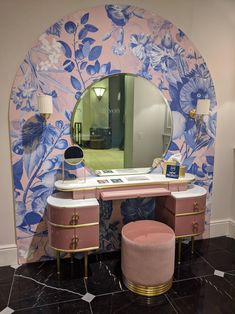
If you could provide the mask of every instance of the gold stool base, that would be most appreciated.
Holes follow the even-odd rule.
[[[126,287],[131,291],[137,294],[144,296],[157,296],[164,293],[169,290],[172,286],[172,279],[171,279],[167,282],[159,285],[153,286],[146,286],[137,284],[130,281],[123,275],[123,281]]]

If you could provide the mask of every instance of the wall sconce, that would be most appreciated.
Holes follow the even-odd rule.
[[[208,99],[198,99],[197,101],[197,105],[196,109],[192,109],[189,113],[190,118],[195,119],[198,117],[202,118],[203,115],[207,115],[209,114],[210,104],[210,100]]]
[[[47,120],[53,112],[53,109],[52,96],[48,95],[37,95],[37,97],[38,109],[40,114],[46,122]]]
[[[107,88],[101,87],[95,87],[93,88],[96,95],[99,100],[101,100],[102,97],[106,89]]]

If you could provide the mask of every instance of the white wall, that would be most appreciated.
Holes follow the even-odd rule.
[[[215,84],[218,103],[218,123],[216,149],[214,191],[212,210],[212,220],[216,223],[222,220],[227,222],[231,219],[235,220],[234,201],[234,160],[233,149],[235,145],[235,125],[234,121],[235,113],[235,38],[234,34],[235,24],[235,0],[149,0],[145,2],[141,0],[119,0],[118,3],[124,3],[133,4],[158,13],[171,21],[185,32],[191,39],[200,51],[208,64]],[[33,43],[46,28],[65,15],[82,8],[107,3],[116,3],[116,1],[92,0],[83,1],[73,0],[0,0],[0,41],[1,45],[0,54],[0,84],[1,88],[0,99],[0,119],[1,151],[0,174],[2,179],[0,191],[0,264],[14,263],[16,260],[13,199],[12,188],[12,177],[10,165],[10,154],[8,120],[8,106],[11,87],[17,70],[27,51]]]
[[[191,38],[197,46],[207,63],[211,73],[214,82],[218,105],[217,133],[215,151],[215,165],[214,186],[212,203],[211,230],[211,235],[229,234],[229,224],[233,219],[232,226],[232,235],[235,236],[235,226],[234,222],[235,218],[234,191],[234,154],[233,149],[235,146],[235,38],[234,34],[235,26],[235,0],[207,0],[205,1],[194,1],[198,3],[194,7],[194,14],[192,18],[192,29]],[[200,27],[196,27],[198,20],[200,14]],[[201,28],[203,24],[203,33]]]

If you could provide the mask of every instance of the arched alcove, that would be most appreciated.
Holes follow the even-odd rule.
[[[84,90],[97,79],[120,72],[129,73],[147,78],[162,92],[170,104],[174,122],[173,139],[166,157],[177,152],[181,152],[187,171],[195,175],[197,184],[202,185],[209,190],[206,215],[206,222],[209,223],[210,211],[210,201],[213,177],[214,149],[216,114],[216,102],[213,83],[205,61],[188,37],[170,22],[154,13],[132,6],[123,6],[107,5],[82,10],[63,18],[47,29],[29,50],[18,70],[12,89],[10,103],[10,123],[16,218],[17,241],[20,263],[53,257],[53,252],[47,247],[46,198],[53,192],[55,179],[61,175],[61,157],[64,150],[71,144],[70,129],[70,119],[74,106]],[[153,206],[152,200],[124,202],[117,218],[117,212],[108,201],[102,210],[101,223],[101,249],[108,250],[118,248],[119,233],[121,226],[133,213],[134,206],[141,208],[141,213],[145,218]],[[46,125],[38,114],[36,98],[37,92],[53,96],[54,113]],[[189,110],[195,108],[198,98],[210,98],[210,115],[201,123],[200,128],[188,116]]]

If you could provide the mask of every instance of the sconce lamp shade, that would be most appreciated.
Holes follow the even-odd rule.
[[[101,99],[106,89],[107,88],[101,87],[95,87],[93,88],[96,95],[99,100]]]
[[[53,113],[53,109],[52,96],[48,95],[37,95],[38,109],[40,114],[49,114],[49,115]]]
[[[210,104],[210,100],[208,99],[198,99],[197,101],[197,105],[196,114],[199,115],[207,115],[209,114]]]
[[[208,99],[198,99],[197,102],[197,106],[195,110],[195,108],[189,111],[189,117],[193,119],[197,119],[197,117],[201,117],[201,120],[204,115],[209,115],[210,105],[210,100]]]

